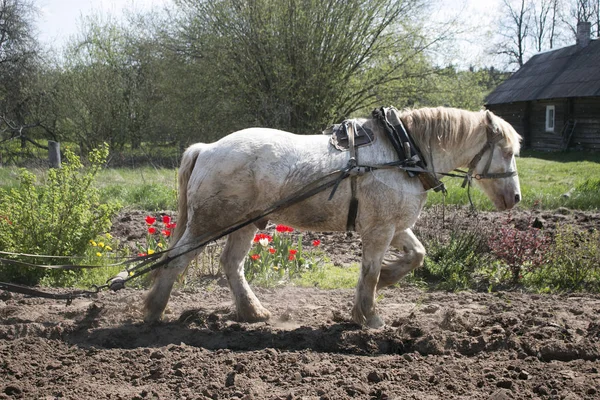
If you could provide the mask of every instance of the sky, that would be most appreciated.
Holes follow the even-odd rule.
[[[35,4],[39,7],[40,13],[37,26],[39,33],[39,38],[42,43],[56,47],[60,47],[66,43],[70,37],[74,36],[78,31],[82,17],[95,13],[109,14],[118,17],[124,14],[124,10],[145,11],[149,11],[156,7],[161,8],[171,0],[35,0]]]
[[[42,43],[55,48],[60,48],[73,36],[77,33],[80,26],[81,18],[94,13],[99,13],[119,18],[126,10],[143,11],[150,11],[171,3],[171,0],[34,0],[40,9],[38,24],[39,38]],[[495,15],[498,11],[501,0],[439,0],[440,7],[435,9],[431,20],[446,20],[450,18],[457,18],[459,26],[464,32],[456,37],[453,56],[449,59],[440,59],[439,64],[452,64],[466,68],[470,65],[491,65],[495,60],[486,54],[485,48],[490,39],[488,32],[493,25]]]

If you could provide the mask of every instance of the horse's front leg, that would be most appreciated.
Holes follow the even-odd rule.
[[[353,321],[361,325],[366,325],[372,328],[378,328],[384,325],[383,320],[376,314],[375,305],[375,298],[383,257],[393,237],[394,231],[392,227],[387,227],[368,232],[362,232],[362,259],[361,272],[357,286],[354,305],[352,312]]]
[[[397,232],[390,244],[397,249],[404,252],[393,259],[385,259],[382,266],[377,289],[392,285],[396,283],[411,271],[421,266],[425,256],[425,248],[410,229]]]
[[[254,225],[249,225],[230,234],[228,237],[220,259],[222,265],[234,298],[238,319],[242,321],[253,322],[264,321],[269,319],[271,315],[269,311],[263,307],[249,286],[244,274],[244,259],[251,247],[253,237],[257,230]]]

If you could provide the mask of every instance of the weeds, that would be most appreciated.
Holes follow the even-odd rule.
[[[527,284],[541,291],[586,291],[596,292],[600,291],[600,231],[596,230],[590,231],[579,231],[568,225],[558,226],[555,234],[554,241],[547,254],[547,262],[535,268],[531,268],[525,276]]]
[[[549,239],[542,230],[533,226],[531,215],[526,227],[520,230],[515,227],[514,222],[509,215],[504,225],[491,235],[488,242],[492,254],[507,265],[510,271],[513,284],[517,283],[522,277],[522,268],[526,267],[530,269],[534,269],[540,266],[544,263],[549,244]]]
[[[428,254],[425,259],[423,268],[414,272],[414,277],[425,281],[439,289],[455,291],[471,288],[475,283],[476,272],[489,261],[485,237],[473,231],[462,232],[458,231],[452,231],[447,241],[434,240],[428,244]]]

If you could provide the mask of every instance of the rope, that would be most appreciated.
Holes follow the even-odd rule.
[[[463,187],[468,183],[467,191],[470,204],[474,208],[470,192],[471,183],[472,179],[492,179],[515,176],[517,171],[498,174],[487,174],[487,167],[483,174],[473,177],[471,168],[469,171],[457,170],[447,173],[434,172],[419,166],[408,166],[404,164],[411,160],[405,160],[373,165],[357,165],[356,160],[351,158],[346,167],[331,172],[289,196],[275,203],[257,215],[248,219],[240,221],[216,234],[206,234],[201,237],[200,243],[170,258],[167,254],[180,247],[176,246],[169,249],[152,254],[128,259],[110,266],[126,265],[141,261],[140,263],[131,268],[127,268],[116,276],[110,279],[103,286],[95,286],[93,291],[78,290],[60,294],[44,292],[18,285],[0,282],[0,289],[24,294],[53,299],[66,299],[68,305],[75,298],[93,295],[106,288],[116,291],[124,288],[126,282],[152,271],[189,252],[197,250],[212,242],[224,237],[244,227],[260,220],[274,212],[305,200],[333,186],[329,199],[333,197],[341,181],[350,176],[359,175],[379,169],[385,169],[396,168],[407,172],[418,173],[426,173],[464,179]],[[19,266],[70,270],[84,268],[99,268],[103,266],[65,265],[38,265],[20,261],[0,258],[0,263],[12,264]],[[28,257],[47,257],[60,258],[64,257],[43,256],[20,253],[0,252],[0,254]],[[444,186],[442,182],[438,186],[430,188],[426,191]],[[484,151],[482,150],[478,155],[480,159]],[[446,195],[444,190],[444,205]],[[148,265],[160,258],[160,260]]]

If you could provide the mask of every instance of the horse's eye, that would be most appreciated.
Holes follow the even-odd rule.
[[[513,156],[514,155],[513,152],[507,151],[509,152],[503,152],[503,155],[505,159],[511,159]]]

